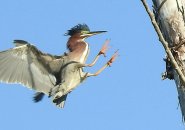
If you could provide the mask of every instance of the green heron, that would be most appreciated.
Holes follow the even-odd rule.
[[[36,93],[34,97],[34,101],[37,102],[41,100],[45,94],[52,98],[53,103],[55,103],[58,107],[63,108],[68,94],[88,77],[92,76],[96,76],[103,71],[106,67],[110,66],[117,56],[117,52],[113,55],[107,63],[94,74],[82,71],[84,67],[90,67],[94,65],[100,56],[100,55],[104,55],[108,48],[108,39],[105,43],[100,51],[95,58],[91,64],[85,64],[89,51],[89,44],[84,40],[87,38],[94,35],[106,32],[107,31],[98,31],[90,32],[89,27],[85,24],[79,24],[69,30],[65,35],[69,35],[70,36],[67,43],[68,52],[60,56],[52,55],[44,53],[39,50],[34,46],[23,40],[14,40],[15,46],[14,48],[4,51],[0,52],[0,81],[8,83],[18,83],[23,85],[36,91]]]

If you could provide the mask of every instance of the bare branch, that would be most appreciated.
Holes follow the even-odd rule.
[[[167,0],[164,0],[160,5],[157,10],[158,10],[159,13],[160,11],[160,10],[164,4]]]
[[[143,4],[150,18],[155,30],[156,31],[160,41],[162,44],[170,60],[170,61],[172,64],[174,68],[177,72],[183,84],[185,84],[185,77],[183,73],[177,63],[176,60],[175,60],[173,55],[169,47],[168,48],[168,44],[165,40],[156,21],[155,18],[154,14],[151,12],[146,2],[146,0],[141,0],[141,1]]]

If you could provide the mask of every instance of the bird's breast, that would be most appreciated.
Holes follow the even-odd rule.
[[[88,43],[85,42],[86,45],[84,50],[80,58],[80,63],[85,63],[87,59],[89,52],[89,47]]]

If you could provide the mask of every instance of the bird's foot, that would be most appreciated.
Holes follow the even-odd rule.
[[[111,65],[119,55],[118,54],[118,50],[117,50],[110,59],[107,63],[107,64],[110,68]]]
[[[100,55],[104,55],[105,58],[106,56],[105,54],[106,52],[110,47],[109,46],[110,40],[106,40],[104,44],[103,45],[103,46],[100,51],[99,54]]]

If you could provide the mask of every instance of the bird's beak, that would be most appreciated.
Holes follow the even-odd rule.
[[[107,32],[108,31],[94,31],[90,32],[84,34],[85,37],[89,37],[95,35]]]

